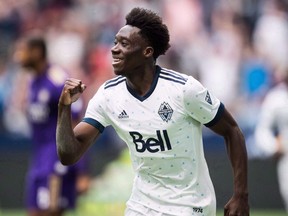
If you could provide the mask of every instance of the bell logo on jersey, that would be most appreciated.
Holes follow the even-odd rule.
[[[157,130],[156,132],[157,138],[149,138],[146,140],[144,140],[142,135],[139,132],[135,131],[129,132],[132,138],[136,148],[136,151],[142,153],[146,151],[146,150],[151,153],[155,153],[161,151],[170,150],[172,149],[169,137],[168,136],[167,130],[164,130],[162,131],[163,135],[162,135],[160,130]],[[163,139],[164,136],[164,140]]]

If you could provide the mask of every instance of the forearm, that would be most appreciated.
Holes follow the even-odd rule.
[[[228,136],[225,137],[228,155],[233,169],[234,185],[234,195],[236,196],[240,196],[247,197],[248,195],[248,190],[247,169],[247,155],[244,136],[239,128],[240,127],[235,126],[235,127]]]
[[[236,122],[226,109],[218,123],[211,127],[213,131],[224,137],[226,145],[229,158],[233,169],[234,185],[234,193],[232,197],[226,205],[225,204],[224,211],[224,215],[238,215],[249,216],[248,191],[247,168],[247,155],[244,136],[241,131]]]
[[[71,115],[71,105],[65,105],[59,104],[58,107],[58,116],[56,134],[56,139],[57,151],[60,161],[65,165],[69,165],[75,163],[80,157],[79,152],[80,154],[80,146],[81,146],[79,142],[75,137],[72,126]]]

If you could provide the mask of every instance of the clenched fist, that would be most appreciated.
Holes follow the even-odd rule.
[[[76,79],[72,78],[68,78],[66,81],[59,99],[59,104],[66,105],[71,105],[73,102],[77,101],[80,96],[86,88],[85,84],[83,84],[81,80]]]

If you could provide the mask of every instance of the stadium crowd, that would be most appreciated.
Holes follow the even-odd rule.
[[[37,31],[44,34],[48,43],[49,57],[51,62],[59,64],[71,72],[71,76],[82,78],[89,88],[84,95],[85,103],[93,95],[100,83],[113,76],[110,51],[116,31],[123,23],[123,17],[129,9],[135,6],[141,6],[159,11],[170,30],[172,47],[166,55],[160,59],[162,65],[169,67],[173,65],[176,70],[193,75],[216,94],[233,113],[244,131],[253,132],[258,116],[258,110],[267,91],[281,80],[287,71],[288,59],[288,49],[284,48],[288,41],[287,4],[285,0],[232,1],[192,0],[171,1],[165,0],[156,1],[150,0],[129,0],[125,1],[115,0],[106,1],[102,0],[35,0],[11,1],[5,0],[0,2],[0,114],[1,118],[0,126],[1,130],[25,135],[29,134],[24,112],[25,102],[25,76],[13,61],[13,53],[16,41],[28,33]],[[250,157],[258,156],[258,152],[253,143],[248,141],[248,152]],[[12,124],[14,117],[18,124]]]

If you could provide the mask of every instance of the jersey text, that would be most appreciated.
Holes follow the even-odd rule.
[[[149,151],[151,153],[155,153],[159,151],[171,150],[171,144],[168,135],[167,130],[163,130],[163,135],[162,135],[160,130],[157,130],[156,132],[157,138],[148,138],[147,140],[143,140],[143,136],[138,132],[135,131],[129,132],[132,138],[136,148],[136,151],[141,153],[145,152],[145,150]],[[163,140],[164,138],[165,142]],[[165,145],[166,143],[166,147]]]

